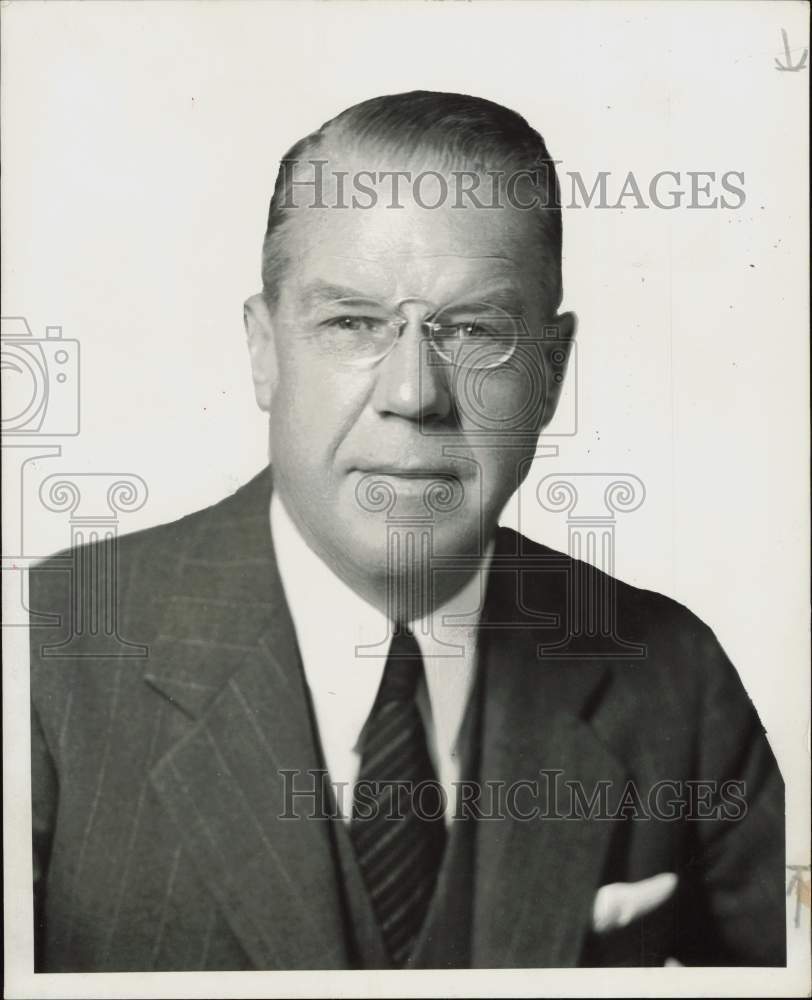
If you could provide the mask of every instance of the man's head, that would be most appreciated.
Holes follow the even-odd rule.
[[[575,325],[571,314],[556,315],[561,299],[561,220],[555,169],[540,135],[515,113],[491,102],[463,95],[417,92],[377,98],[348,109],[294,146],[283,161],[272,200],[263,251],[263,293],[246,302],[246,319],[258,404],[268,412],[275,487],[310,546],[357,589],[368,592],[398,572],[386,536],[394,525],[430,525],[433,557],[473,556],[489,537],[504,506],[525,475],[541,429],[552,416],[560,388],[548,362],[551,351],[565,351]]]

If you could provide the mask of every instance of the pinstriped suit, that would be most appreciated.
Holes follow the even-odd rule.
[[[58,644],[70,631],[69,562],[55,557],[31,573],[31,610],[60,614],[62,626],[32,629],[32,758],[35,889],[39,971],[346,968],[356,963],[331,823],[280,821],[284,806],[279,769],[322,766],[293,631],[275,566],[268,524],[270,477],[268,469],[231,497],[183,520],[120,539],[117,577],[120,635],[148,647],[147,658],[67,657],[41,646]],[[784,964],[783,784],[753,707],[712,633],[685,608],[661,596],[617,583],[617,620],[622,638],[646,645],[645,658],[538,657],[536,648],[566,638],[567,558],[500,529],[481,623],[479,781],[533,781],[542,767],[593,790],[602,780],[618,790],[631,778],[643,797],[661,779],[739,780],[746,787],[744,818],[694,821],[565,819],[480,821],[476,826],[471,878],[469,954],[476,967],[656,964],[669,955],[691,964]],[[589,931],[596,888],[612,881],[634,881],[664,871],[677,871],[681,886],[672,904],[627,930],[599,940]]]

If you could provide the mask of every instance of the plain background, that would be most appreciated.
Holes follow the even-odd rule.
[[[645,195],[649,178],[664,170],[708,172],[743,171],[746,202],[740,209],[610,209],[564,210],[564,305],[579,315],[576,436],[550,436],[560,453],[537,462],[521,495],[521,530],[557,548],[567,548],[567,518],[539,509],[534,488],[547,473],[630,473],[644,481],[647,497],[638,511],[617,516],[616,575],[675,597],[711,625],[736,666],[761,715],[789,788],[788,862],[808,863],[808,315],[807,72],[777,72],[784,27],[797,59],[808,34],[808,8],[790,3],[140,3],[3,4],[3,315],[25,315],[36,337],[55,324],[81,347],[81,434],[61,439],[62,456],[38,463],[26,485],[26,555],[44,555],[69,544],[68,517],[45,511],[35,496],[38,482],[51,472],[134,472],[148,484],[148,502],[120,522],[123,532],[166,521],[219,500],[253,475],[265,462],[267,425],[254,403],[242,328],[242,301],[259,288],[259,252],[278,160],[292,143],[347,106],[374,95],[420,88],[482,95],[516,109],[542,132],[562,171],[579,171],[590,188],[598,171],[610,171],[610,193],[633,171]],[[516,525],[519,507],[513,503],[504,520]]]

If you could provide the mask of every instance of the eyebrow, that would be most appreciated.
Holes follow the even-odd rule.
[[[302,294],[302,301],[304,305],[310,308],[326,303],[342,299],[351,299],[361,303],[375,304],[379,301],[367,294],[351,287],[317,281],[305,287]]]
[[[450,304],[456,307],[483,302],[503,309],[507,312],[523,313],[525,310],[524,299],[519,290],[512,286],[502,285],[480,294],[475,299],[467,300],[463,297]]]
[[[305,287],[302,294],[302,302],[308,308],[314,308],[320,305],[341,300],[352,300],[355,305],[366,304],[380,306],[386,304],[366,292],[347,286],[317,281]],[[512,285],[501,285],[483,293],[462,294],[450,303],[439,304],[438,308],[463,308],[473,305],[485,303],[510,311],[524,312],[524,304],[523,295]]]

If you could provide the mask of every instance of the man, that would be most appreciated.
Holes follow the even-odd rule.
[[[32,728],[37,965],[41,971],[458,967],[784,963],[783,787],[764,732],[734,670],[710,631],[680,604],[626,585],[496,525],[503,508],[528,472],[541,431],[554,412],[575,317],[561,312],[561,216],[554,167],[541,137],[516,113],[477,97],[419,92],[378,98],[348,109],[290,150],[277,179],[263,252],[263,291],[246,302],[245,317],[257,401],[269,415],[271,468],[223,502],[176,522],[121,539],[113,562],[103,545],[45,563],[31,576],[31,610],[57,616],[62,626],[32,628]],[[121,637],[146,649],[146,658],[99,655],[92,631],[72,613],[93,586],[116,588]],[[581,628],[594,613],[609,629]]]

